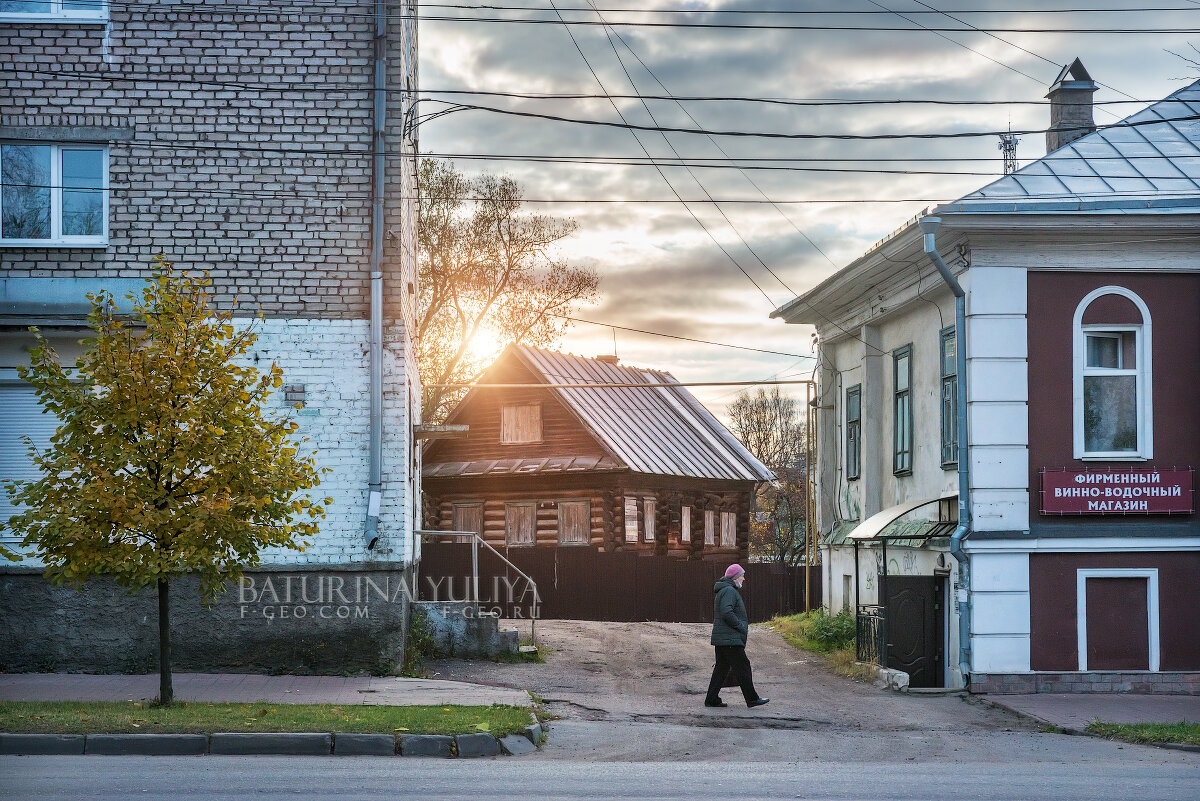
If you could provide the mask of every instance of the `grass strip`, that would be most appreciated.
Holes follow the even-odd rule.
[[[1200,746],[1200,723],[1181,722],[1172,724],[1152,723],[1120,724],[1095,721],[1087,726],[1087,732],[1111,739],[1139,744],[1162,743],[1170,743]]]
[[[820,656],[828,669],[836,675],[867,682],[874,681],[877,676],[877,666],[858,663],[855,645],[852,639],[847,645],[844,637],[823,635],[822,627],[828,628],[832,617],[817,612],[774,617],[767,625],[781,636],[791,646]]]
[[[521,731],[530,721],[529,708],[503,705],[483,706],[422,706],[255,704],[180,702],[165,708],[139,702],[0,702],[0,731],[11,733],[57,733],[66,734],[111,733],[313,732],[444,734],[448,735],[482,732],[503,736]]]

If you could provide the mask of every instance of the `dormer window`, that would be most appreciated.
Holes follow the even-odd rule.
[[[501,407],[500,436],[500,444],[526,444],[542,442],[542,420],[540,403],[526,403],[524,404],[506,404]]]
[[[1090,292],[1078,306],[1074,318],[1074,393],[1075,457],[1081,459],[1114,460],[1140,460],[1152,457],[1152,431],[1150,321],[1149,311],[1140,297],[1123,287],[1109,286]]]

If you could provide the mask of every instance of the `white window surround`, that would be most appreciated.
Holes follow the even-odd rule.
[[[1074,459],[1086,461],[1145,461],[1153,458],[1152,343],[1152,323],[1148,307],[1138,295],[1125,287],[1110,285],[1093,290],[1082,299],[1075,310],[1072,324],[1073,338],[1073,408]],[[1087,370],[1086,361],[1087,336],[1089,332],[1132,332],[1135,336],[1135,348],[1136,368],[1128,372],[1137,376],[1136,389],[1137,417],[1137,451],[1088,452],[1085,448],[1084,410],[1084,377]],[[1142,318],[1142,325],[1118,324],[1082,324],[1083,315],[1092,302],[1105,295],[1116,295],[1127,298],[1138,308]]]
[[[2,141],[0,146],[29,146],[50,148],[50,184],[51,233],[49,238],[5,238],[0,230],[0,248],[11,247],[47,247],[56,248],[65,247],[78,248],[107,247],[109,236],[110,191],[109,182],[109,148],[103,145],[16,141]],[[63,198],[62,152],[73,150],[93,151],[100,150],[102,154],[101,161],[102,170],[99,190],[102,203],[102,231],[99,235],[71,236],[62,234]],[[0,214],[3,201],[0,197]]]
[[[1077,626],[1079,671],[1088,671],[1087,656],[1086,582],[1090,578],[1147,578],[1147,604],[1149,651],[1148,669],[1152,672],[1159,671],[1159,652],[1160,648],[1159,625],[1159,589],[1157,568],[1112,568],[1108,569],[1077,569]]]
[[[74,2],[67,0],[47,0],[43,2],[16,3],[18,5],[33,6],[37,10],[5,10],[0,6],[0,21],[11,22],[50,23],[77,22],[82,23],[106,23],[109,19],[109,0],[98,0],[94,3]]]

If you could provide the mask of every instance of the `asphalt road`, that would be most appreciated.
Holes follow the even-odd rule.
[[[1130,757],[1103,764],[1094,761],[1023,764],[878,762],[741,763],[715,762],[570,763],[519,758],[463,761],[376,758],[296,757],[0,757],[0,799],[51,801],[127,801],[131,799],[210,800],[338,799],[344,801],[395,799],[447,800],[610,799],[906,799],[972,801],[1028,801],[1035,799],[1106,801],[1193,801],[1200,796],[1200,760],[1193,755],[1131,747]]]

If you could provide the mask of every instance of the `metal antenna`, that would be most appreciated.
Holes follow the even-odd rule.
[[[1003,171],[1005,175],[1012,173],[1018,168],[1016,154],[1016,147],[1020,139],[1011,133],[1011,118],[1008,127],[1009,132],[1005,134],[1000,134],[998,148],[1003,154]]]

